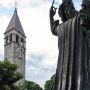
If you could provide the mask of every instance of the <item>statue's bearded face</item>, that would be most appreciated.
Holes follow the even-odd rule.
[[[76,11],[73,5],[73,3],[68,0],[68,2],[66,2],[60,5],[58,13],[61,18],[62,22],[64,22],[68,20],[73,18],[74,17],[78,14],[78,13],[77,9]]]
[[[63,22],[67,21],[67,19],[65,15],[64,8],[64,4],[61,4],[59,7],[58,13],[61,18],[62,23]]]

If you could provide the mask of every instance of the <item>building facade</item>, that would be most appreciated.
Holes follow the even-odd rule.
[[[25,79],[25,64],[26,50],[26,36],[23,29],[20,21],[18,15],[16,7],[15,10],[10,22],[4,34],[4,58],[7,58],[10,62],[18,65],[19,67],[18,72],[22,73],[24,77],[23,79],[17,82],[18,83],[23,83]]]

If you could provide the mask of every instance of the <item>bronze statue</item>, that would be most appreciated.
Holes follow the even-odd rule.
[[[53,84],[51,90],[90,90],[90,1],[88,0],[83,0],[82,3],[82,8],[79,12],[76,10],[75,9],[72,0],[62,0],[62,4],[59,7],[58,13],[61,18],[61,19],[63,23],[59,24],[59,20],[55,21],[54,22],[54,18],[53,18],[56,13],[56,8],[52,5],[50,9],[50,21],[51,31],[53,35],[58,36],[58,43],[59,53],[57,67],[56,72],[56,76]]]

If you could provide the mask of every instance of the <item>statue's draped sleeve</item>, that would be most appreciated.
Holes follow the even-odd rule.
[[[54,21],[54,18],[50,17],[50,23],[51,31],[53,35],[57,36],[57,27],[59,24],[59,20]]]

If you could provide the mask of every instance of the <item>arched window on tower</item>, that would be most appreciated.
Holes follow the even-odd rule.
[[[10,34],[10,43],[12,40],[12,34]]]
[[[6,44],[8,44],[8,36],[6,36]]]
[[[16,35],[16,43],[19,43],[19,37],[20,36]]]
[[[21,38],[21,46],[24,46],[24,40],[25,39]]]

